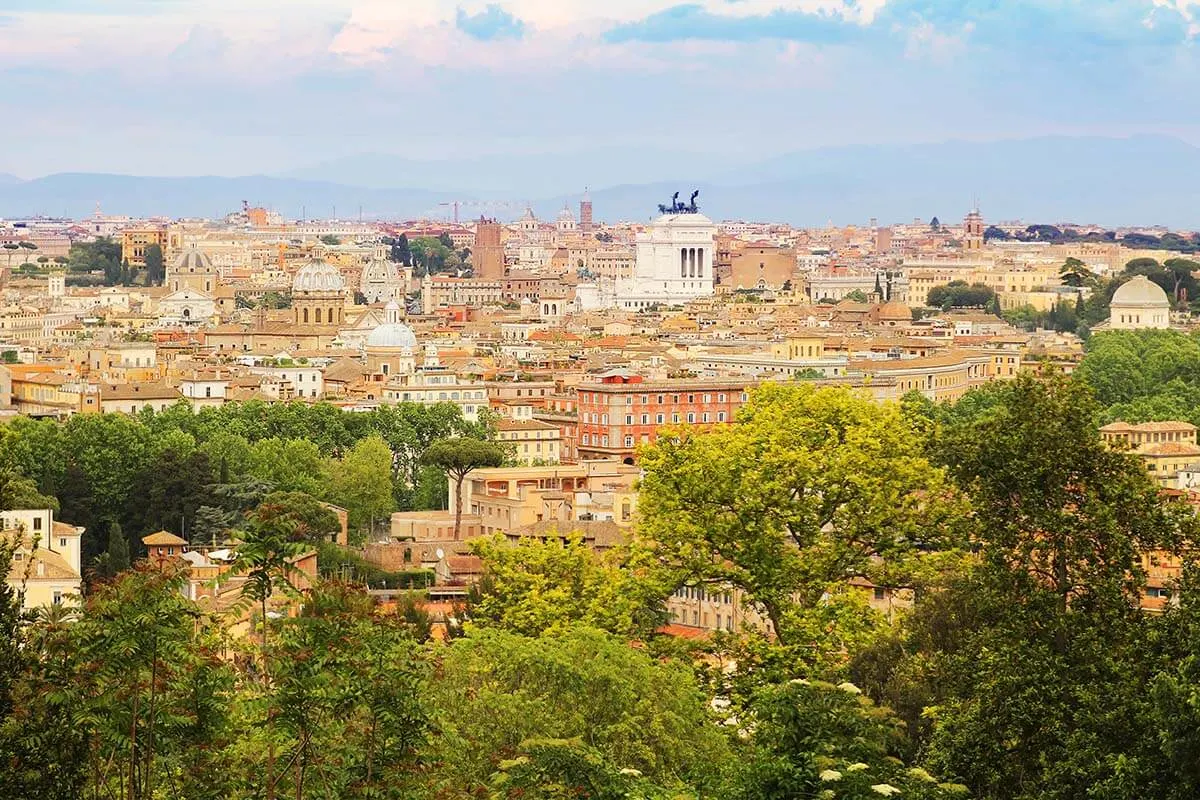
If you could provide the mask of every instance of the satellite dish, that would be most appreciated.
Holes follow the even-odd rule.
[[[438,560],[442,560],[445,556],[444,552],[442,548],[436,548],[435,554]]]

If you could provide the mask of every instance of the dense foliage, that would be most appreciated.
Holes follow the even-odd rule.
[[[1087,342],[1087,353],[1077,371],[1078,378],[1092,388],[1101,407],[1101,422],[1121,420],[1135,423],[1164,420],[1182,420],[1200,424],[1200,335],[1167,330],[1144,330],[1140,331],[1112,331],[1095,335]]]
[[[181,576],[143,563],[127,568],[118,545],[105,552],[109,579],[97,582],[79,609],[19,613],[20,592],[0,586],[0,796],[18,798],[479,798],[500,799],[739,798],[1072,800],[1194,797],[1200,789],[1197,759],[1200,599],[1188,559],[1200,532],[1193,509],[1161,494],[1134,456],[1102,445],[1097,426],[1119,384],[1101,382],[1108,347],[1134,346],[1149,369],[1169,371],[1196,345],[1190,337],[1162,333],[1096,336],[1080,378],[1025,376],[972,391],[956,404],[937,405],[914,393],[899,404],[877,404],[855,392],[796,383],[763,386],[731,427],[674,429],[644,449],[640,534],[601,554],[574,537],[513,546],[502,535],[473,544],[485,571],[466,604],[447,614],[444,640],[412,597],[382,611],[356,583],[323,582],[302,593],[290,579],[289,555],[324,543],[334,523],[303,487],[333,458],[377,466],[381,446],[394,454],[397,481],[421,474],[424,448],[401,449],[378,426],[312,409],[258,413],[297,415],[293,438],[237,407],[216,422],[178,410],[137,420],[74,423],[92,434],[27,422],[0,431],[0,502],[48,488],[25,451],[35,434],[88,460],[107,441],[146,449],[109,450],[111,483],[96,482],[91,502],[108,501],[146,473],[121,462],[182,445],[249,479],[221,484],[221,500],[250,509],[226,524],[237,525],[244,602],[216,615],[181,594]],[[662,635],[668,597],[682,586],[736,592],[745,612],[765,624],[690,642]],[[1148,569],[1169,562],[1181,567],[1165,611],[1141,610]],[[905,599],[890,614],[868,608],[872,584]],[[438,468],[474,448],[452,437]],[[267,613],[289,595],[300,605],[296,615]],[[230,636],[231,621],[244,620],[246,636]]]
[[[5,425],[7,454],[21,480],[12,490],[57,497],[61,520],[87,527],[93,534],[85,539],[85,562],[91,564],[105,546],[107,528],[119,524],[135,554],[144,535],[164,529],[210,544],[273,491],[302,493],[347,509],[352,539],[356,540],[397,510],[441,507],[445,499],[445,476],[423,466],[421,459],[434,443],[445,437],[488,437],[485,427],[464,421],[455,404],[385,406],[366,413],[345,412],[327,404],[249,402],[196,411],[183,402],[161,413],[76,415],[64,423],[20,417]]]

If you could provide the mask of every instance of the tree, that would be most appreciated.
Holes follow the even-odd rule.
[[[957,280],[943,286],[936,286],[929,290],[926,302],[928,306],[949,310],[953,308],[985,308],[991,303],[995,295],[993,290],[982,284],[976,284],[968,285],[965,281]]]
[[[321,584],[309,595],[300,616],[280,624],[278,639],[271,655],[273,679],[264,700],[282,758],[290,765],[262,782],[299,800],[310,794],[321,798],[410,796],[421,789],[418,753],[427,736],[427,712],[422,699],[425,671],[405,624],[396,617],[375,615],[372,599],[361,590],[339,584]],[[242,796],[257,795],[252,784]]]
[[[1069,256],[1059,270],[1061,281],[1064,285],[1079,288],[1090,285],[1095,281],[1096,277],[1083,261]]]
[[[505,455],[504,449],[495,443],[462,437],[448,439],[442,439],[431,444],[422,457],[422,462],[442,470],[455,485],[455,517],[454,538],[458,540],[461,528],[462,506],[462,486],[468,474],[476,469],[503,466]]]
[[[131,567],[131,562],[128,542],[119,523],[111,522],[108,527],[106,548],[101,557],[100,570],[101,576],[105,578],[113,578]]]
[[[439,679],[429,687],[430,701],[440,712],[437,733],[430,750],[431,782],[452,788],[453,796],[477,796],[483,787],[493,783],[498,769],[512,773],[518,766],[501,762],[522,757],[545,764],[530,749],[534,740],[569,740],[579,737],[604,764],[603,771],[637,770],[648,781],[680,791],[693,786],[707,796],[718,796],[719,773],[730,764],[730,750],[724,736],[708,722],[706,705],[690,666],[678,661],[657,659],[619,639],[589,628],[575,628],[534,638],[499,630],[478,630],[440,650]]]
[[[165,277],[165,272],[163,252],[161,246],[155,243],[146,247],[144,254],[144,261],[147,273],[147,284],[151,286],[156,286],[161,285]]]
[[[391,250],[390,257],[392,261],[399,263],[405,266],[412,266],[413,262],[413,256],[407,235],[402,232],[398,238],[391,244]]]
[[[377,435],[359,440],[341,461],[331,463],[329,487],[326,496],[330,501],[347,509],[351,528],[357,531],[365,527],[373,535],[375,522],[388,516],[394,508],[392,477],[393,455],[384,439]]]
[[[262,505],[268,507],[282,509],[282,517],[295,525],[294,534],[297,539],[310,544],[326,541],[341,530],[341,523],[336,513],[323,503],[311,496],[301,492],[273,492],[262,499]]]
[[[1141,553],[1157,550],[1176,550],[1194,529],[1181,506],[1160,503],[1158,490],[1137,458],[1104,445],[1096,428],[1099,406],[1085,384],[1058,376],[1045,381],[1023,374],[999,392],[1003,402],[990,415],[946,432],[942,458],[962,486],[968,487],[981,523],[982,555],[1030,577],[1054,593],[1063,609],[1074,602],[1126,604],[1139,598],[1144,581]]]
[[[330,246],[341,245],[341,240],[338,236],[331,234],[325,234],[320,237],[320,241],[324,244]]]
[[[926,800],[964,796],[968,787],[939,781],[924,770],[904,764],[903,724],[886,708],[878,707],[851,684],[835,685],[818,681],[793,681],[764,687],[756,693],[749,708],[751,745],[726,796],[748,800],[783,800],[800,797],[879,798],[893,795]]]
[[[237,516],[228,512],[218,506],[202,505],[196,509],[189,531],[189,541],[194,545],[207,545],[215,547],[222,541],[235,522]]]
[[[1168,293],[1176,300],[1193,299],[1197,283],[1195,279],[1195,273],[1200,272],[1200,263],[1189,259],[1177,258],[1164,260],[1163,266],[1174,280],[1174,288]]]
[[[1145,649],[1158,638],[1139,605],[1145,583],[1145,555],[1167,558],[1197,536],[1197,520],[1186,504],[1164,500],[1136,457],[1103,444],[1096,427],[1097,404],[1084,384],[1055,374],[1041,380],[1025,375],[989,389],[990,402],[948,423],[934,450],[972,501],[974,564],[925,596],[906,623],[900,658],[877,683],[911,723],[932,768],[961,778],[981,796],[997,798],[1075,798],[1099,792],[1107,797],[1139,797],[1161,772],[1143,745],[1159,736],[1148,717],[1154,662]]]
[[[643,533],[657,545],[659,557],[678,568],[683,582],[737,587],[763,609],[779,642],[790,647],[823,640],[818,658],[834,653],[863,633],[870,620],[846,582],[854,576],[897,588],[916,582],[924,551],[957,545],[956,519],[959,506],[943,472],[926,460],[918,433],[896,404],[878,404],[852,390],[796,384],[760,386],[732,426],[699,432],[687,427],[660,433],[657,443],[641,452],[644,474],[640,507]]]
[[[67,691],[71,693],[79,721],[91,739],[87,767],[95,796],[116,796],[136,799],[157,797],[156,787],[187,768],[203,781],[214,779],[220,772],[202,765],[220,745],[226,708],[221,696],[232,688],[231,677],[199,621],[195,606],[185,598],[183,574],[166,565],[162,570],[146,562],[98,589],[71,630],[71,641],[77,652],[77,675]]]
[[[502,535],[474,540],[471,551],[482,558],[485,573],[469,613],[472,622],[499,627],[528,636],[582,624],[627,637],[648,636],[667,620],[663,601],[672,588],[669,574],[659,568],[650,553],[637,542],[599,555],[576,534],[564,534],[567,539],[527,540],[512,546]]]

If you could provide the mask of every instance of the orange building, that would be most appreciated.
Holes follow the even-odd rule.
[[[501,238],[502,228],[498,222],[481,217],[476,226],[474,245],[471,255],[474,277],[483,280],[498,280],[503,278],[505,270],[504,251]]]
[[[737,411],[748,399],[747,392],[752,383],[744,380],[701,379],[680,381],[646,382],[642,376],[613,371],[600,376],[599,383],[579,385],[578,390],[578,431],[576,443],[579,460],[616,458],[632,464],[637,446],[654,442],[661,427],[674,424],[719,424],[731,422]]]

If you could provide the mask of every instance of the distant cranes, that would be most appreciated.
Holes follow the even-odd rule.
[[[421,215],[426,218],[435,217],[439,219],[445,216],[452,216],[452,220],[457,225],[460,221],[460,209],[478,209],[480,213],[489,212],[520,210],[527,206],[526,202],[511,200],[455,200],[439,203],[437,207]]]

